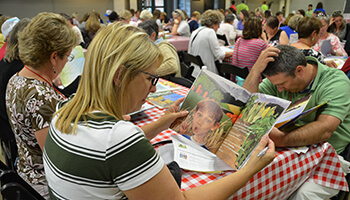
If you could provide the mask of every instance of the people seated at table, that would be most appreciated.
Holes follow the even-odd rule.
[[[262,19],[256,16],[252,16],[246,20],[242,36],[237,41],[235,46],[233,50],[232,60],[232,64],[241,67],[246,67],[250,70],[255,63],[260,54],[263,50],[267,48],[267,43],[262,37],[263,32],[262,31]]]
[[[23,68],[23,64],[19,57],[18,48],[18,38],[17,33],[22,30],[27,26],[31,19],[28,18],[24,18],[19,21],[13,28],[9,34],[7,40],[7,44],[5,56],[0,62],[0,125],[2,128],[2,132],[0,136],[1,141],[2,149],[6,149],[10,152],[4,151],[3,152],[7,166],[11,169],[15,169],[15,160],[18,155],[16,142],[9,120],[6,110],[5,100],[6,90],[7,85],[9,80],[12,76]]]
[[[2,24],[1,29],[1,31],[5,39],[4,44],[0,49],[0,60],[3,59],[3,58],[5,55],[7,44],[7,39],[9,35],[9,34],[14,26],[20,21],[20,19],[16,17],[13,17],[8,19]]]
[[[346,40],[347,33],[349,32],[350,26],[350,25],[347,25],[343,18],[341,11],[334,11],[330,19],[330,23],[327,31],[337,36],[342,43],[345,39]]]
[[[160,18],[161,11],[157,9],[156,8],[153,12],[153,19],[155,20],[159,27],[162,25]]]
[[[311,114],[299,120],[296,124],[297,128],[289,132],[283,132],[276,128],[272,129],[269,135],[278,147],[295,147],[316,144],[325,141],[329,142],[335,149],[339,156],[343,154],[346,147],[350,142],[350,93],[345,91],[350,91],[350,81],[342,71],[337,69],[328,67],[322,64],[315,57],[305,57],[297,48],[287,45],[280,45],[276,48],[270,47],[263,51],[256,62],[245,81],[243,87],[247,89],[251,92],[259,92],[279,97],[294,102],[307,96],[311,96],[306,109],[323,103],[330,100],[325,108]],[[305,182],[289,199],[323,199],[328,199],[336,194],[339,191],[324,186],[309,182]],[[266,78],[259,85],[259,79],[261,72]],[[344,163],[350,164],[344,160],[340,162],[343,168]],[[348,174],[348,171],[343,172]]]
[[[317,59],[320,63],[325,64],[330,67],[337,67],[336,63],[333,61],[327,61],[326,63],[324,55],[319,51],[314,50],[312,47],[317,43],[319,36],[320,29],[322,28],[322,24],[320,20],[314,17],[305,17],[300,20],[300,21],[297,27],[299,38],[299,40],[295,43],[290,45],[302,50],[300,51],[306,56],[311,56],[317,58]]]
[[[188,49],[188,53],[194,55],[199,55],[207,69],[215,73],[218,73],[215,63],[216,60],[222,60],[226,57],[232,56],[232,51],[225,52],[220,46],[216,36],[216,32],[220,26],[220,24],[223,19],[223,14],[216,10],[207,10],[202,14],[201,21],[201,27],[194,31],[191,36],[189,43]],[[200,70],[200,66],[196,66],[192,74],[195,78]]]
[[[169,18],[167,17],[167,13],[165,12],[161,12],[160,17],[161,23],[164,25],[168,23],[169,22]]]
[[[189,25],[190,29],[190,31],[191,33],[199,27],[199,23],[198,23],[201,17],[200,13],[198,11],[194,11],[192,14],[190,19],[187,20],[189,21],[187,21]]]
[[[68,101],[58,105],[57,113],[52,120],[44,151],[44,161],[46,176],[48,180],[50,193],[52,198],[79,199],[199,199],[207,198],[212,199],[226,199],[246,184],[253,175],[273,160],[275,156],[273,142],[266,137],[263,138],[247,163],[242,169],[228,176],[201,187],[182,192],[175,181],[168,169],[151,144],[149,140],[168,127],[176,118],[188,115],[187,111],[178,112],[180,103],[183,99],[177,101],[156,121],[140,128],[129,121],[123,121],[122,115],[139,110],[150,92],[155,92],[158,78],[155,74],[157,68],[163,60],[161,52],[145,33],[133,26],[115,23],[102,29],[96,36],[89,49],[80,85],[75,96]],[[256,156],[268,144],[267,153],[260,157]]]
[[[138,27],[139,27],[145,31],[150,37],[153,42],[158,46],[161,51],[163,55],[163,61],[161,65],[157,68],[156,73],[159,77],[167,78],[167,76],[173,76],[180,77],[181,75],[180,63],[176,48],[170,43],[162,38],[163,37],[158,38],[158,35],[159,31],[157,23],[152,19],[146,21],[139,24]]]
[[[329,53],[330,55],[337,56],[348,56],[346,52],[341,45],[340,42],[339,38],[333,34],[327,32],[329,21],[330,20],[326,17],[322,16],[317,18],[322,22],[322,28],[320,29],[319,38],[317,42],[313,47],[316,51],[320,51],[321,50],[322,42],[326,40],[330,40],[331,46],[331,50]],[[323,56],[327,56],[329,55],[325,55]]]
[[[275,16],[270,16],[270,17],[266,19],[266,23],[264,25],[264,29],[266,33],[266,35],[267,41],[270,46],[275,46],[280,45],[289,44],[289,40],[287,35],[286,32],[280,29],[279,28],[279,19]]]
[[[191,35],[190,29],[189,25],[185,19],[185,15],[183,13],[180,9],[176,9],[176,10],[172,12],[172,17],[173,15],[174,22],[171,33],[173,35],[177,35],[181,36],[190,37]]]
[[[248,19],[249,17],[249,13],[248,11],[244,9],[244,10],[241,11],[239,15],[240,20],[239,21],[237,25],[237,30],[243,30],[244,24],[245,19]]]
[[[233,25],[233,23],[235,18],[233,14],[227,14],[225,17],[225,23],[220,24],[220,26],[218,30],[217,29],[217,34],[224,35],[225,35],[227,40],[229,46],[230,45],[231,46],[235,44],[236,35],[236,31]]]
[[[10,123],[16,139],[18,150],[17,172],[20,176],[42,195],[47,198],[48,197],[47,184],[45,176],[42,158],[42,152],[52,115],[54,112],[57,103],[65,98],[58,90],[53,87],[52,82],[62,70],[67,61],[71,58],[70,54],[77,41],[77,37],[65,18],[58,14],[50,13],[38,13],[22,31],[18,33],[18,46],[19,56],[24,65],[22,70],[11,77],[7,86],[6,95],[6,108]]]
[[[285,31],[288,37],[290,45],[291,44],[297,42],[298,38],[298,34],[296,30],[297,27],[300,21],[303,17],[299,15],[295,15],[291,17],[287,25],[287,26],[280,27],[281,30]],[[291,36],[292,34],[292,38]]]

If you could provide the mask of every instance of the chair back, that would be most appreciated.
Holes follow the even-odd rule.
[[[220,34],[216,34],[217,38],[218,38],[219,42],[225,46],[229,46],[229,44],[225,34],[221,35]]]
[[[39,200],[29,192],[21,185],[17,183],[13,182],[5,184],[1,187],[1,191],[2,197],[3,200]]]
[[[194,67],[193,66],[189,66],[182,62],[181,64],[180,62],[181,73],[181,77],[188,79],[192,81],[194,81],[194,76],[193,78],[192,73],[194,69]]]
[[[186,87],[189,88],[192,86],[193,83],[194,82],[186,78],[182,77],[169,77],[168,80],[170,81]]]
[[[204,66],[203,62],[200,56],[199,55],[195,56],[183,51],[182,54],[182,58],[183,62],[189,66],[193,63],[197,65],[201,68],[203,66]]]
[[[244,79],[248,76],[249,72],[248,68],[246,67],[239,67],[229,63],[223,63],[215,62],[216,66],[219,73],[219,75],[220,75],[228,79],[230,79],[230,75],[232,74],[233,75],[238,76]]]

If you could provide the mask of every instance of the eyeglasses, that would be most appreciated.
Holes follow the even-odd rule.
[[[147,72],[140,70],[140,72],[141,72],[152,77],[152,78],[151,82],[153,86],[157,86],[156,85],[159,79],[159,76],[151,74]]]
[[[322,12],[321,12],[317,14],[316,13],[315,17],[326,17],[326,15]]]
[[[73,61],[74,57],[75,58],[73,54],[69,54],[71,55],[66,55],[68,59],[69,62]]]
[[[332,17],[342,16],[341,15],[341,11],[335,11],[334,13],[333,11]]]

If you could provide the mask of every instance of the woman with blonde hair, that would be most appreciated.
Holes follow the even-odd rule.
[[[132,15],[130,11],[128,10],[122,10],[119,14],[120,21],[125,24],[129,24],[131,20]]]
[[[51,120],[53,114],[57,103],[67,98],[52,85],[52,81],[58,76],[67,62],[73,59],[70,55],[73,47],[77,44],[77,37],[67,20],[58,14],[50,13],[39,13],[18,35],[18,46],[19,56],[25,67],[13,76],[8,82],[6,94],[6,107],[13,133],[15,134],[18,150],[17,172],[20,176],[42,195],[47,198],[48,197],[47,184],[45,176],[42,158],[42,152]]]
[[[123,121],[122,115],[135,111],[141,108],[148,94],[155,91],[158,78],[155,74],[157,68],[162,62],[162,56],[160,51],[145,32],[136,27],[119,23],[115,23],[102,29],[91,44],[81,81],[76,94],[71,100],[58,105],[58,110],[53,119],[45,146],[44,160],[47,177],[53,200],[57,197],[67,199],[203,199],[226,199],[240,188],[257,172],[273,160],[274,156],[274,144],[267,137],[263,139],[247,164],[239,171],[222,179],[198,188],[183,192],[179,188],[168,169],[151,144],[149,140],[168,127],[175,119],[187,115],[186,111],[178,112],[181,99],[171,106],[164,115],[156,121],[141,128],[128,121]],[[269,149],[264,156],[258,157],[257,155],[267,144]]]

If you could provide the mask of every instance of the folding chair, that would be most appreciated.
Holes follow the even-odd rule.
[[[216,34],[217,37],[220,43],[221,43],[225,46],[229,46],[229,44],[225,34],[221,35],[220,34]]]
[[[229,63],[224,63],[216,62],[215,64],[220,75],[228,79],[230,79],[230,75],[232,74],[233,75],[238,76],[244,79],[248,76],[249,72],[248,68],[246,67],[239,67]]]

